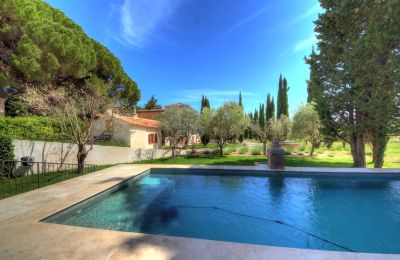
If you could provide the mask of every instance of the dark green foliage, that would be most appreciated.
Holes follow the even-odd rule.
[[[157,103],[157,100],[154,95],[153,95],[149,101],[145,104],[144,109],[160,109],[163,107]]]
[[[259,122],[259,113],[257,109],[255,109],[253,116],[253,122],[254,124],[258,124]]]
[[[201,143],[204,145],[202,146],[206,146],[210,141],[210,139],[209,135],[205,135],[207,134],[201,136]]]
[[[268,123],[269,120],[275,117],[275,112],[274,101],[273,96],[271,100],[271,96],[269,93],[267,97],[266,115],[266,122]]]
[[[239,94],[239,107],[240,105],[243,109],[242,96],[241,91]]]
[[[208,98],[204,95],[202,96],[201,107],[201,112],[200,110],[201,114],[204,108],[209,108],[210,110],[210,104]]]
[[[25,140],[32,140],[55,141],[63,141],[64,139],[61,133],[60,124],[56,120],[45,117],[17,117],[13,118],[5,117],[0,119],[0,133],[8,138],[14,139]]]
[[[383,163],[383,156],[387,141],[387,134],[397,129],[392,128],[398,121],[398,103],[400,74],[398,70],[400,66],[400,2],[396,0],[379,1],[375,0],[358,1],[350,0],[334,1],[320,0],[321,5],[326,11],[320,15],[317,21],[315,30],[318,34],[318,53],[313,52],[307,61],[311,69],[310,79],[308,83],[309,93],[309,99],[315,101],[326,133],[334,134],[335,138],[350,143],[355,167],[365,167],[365,142],[372,142],[375,167],[381,167]]]
[[[42,0],[1,0],[0,5],[0,74],[15,85],[20,86],[27,83],[40,86],[47,85],[68,85],[72,84],[77,88],[85,86],[87,82],[102,82],[102,84],[90,84],[94,89],[89,90],[111,95],[131,104],[136,103],[140,98],[140,93],[135,82],[128,77],[122,68],[119,60],[105,47],[87,36],[81,28],[59,10],[53,8]]]
[[[264,104],[260,104],[259,113],[260,113],[259,116],[259,121],[258,123],[261,130],[265,130],[265,108]]]
[[[14,146],[11,138],[1,135],[0,136],[0,161],[3,160],[13,160],[15,159],[14,154]]]
[[[208,99],[204,94],[202,97],[201,104],[201,108],[200,113],[202,113],[204,108],[206,108],[210,109],[210,104]],[[201,141],[204,147],[205,146],[210,142],[210,136],[206,134],[203,134],[201,137]]]
[[[278,91],[277,106],[277,118],[280,119],[282,115],[287,115],[285,116],[289,117],[288,98],[288,94],[289,88],[287,85],[287,81],[286,78],[282,77],[280,74]]]
[[[14,117],[19,116],[26,116],[28,113],[27,106],[24,101],[20,99],[18,95],[15,95],[7,99],[5,106],[6,114],[6,116]]]
[[[0,178],[5,175],[10,171],[8,170],[13,168],[14,164],[13,162],[3,162],[9,160],[13,160],[15,159],[14,152],[14,146],[11,138],[1,135],[0,136]],[[0,133],[2,133],[1,130]]]

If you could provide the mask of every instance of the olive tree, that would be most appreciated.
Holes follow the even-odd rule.
[[[106,108],[111,103],[109,98],[93,93],[89,93],[82,91],[70,93],[60,89],[49,89],[45,91],[41,91],[34,87],[29,87],[23,97],[32,110],[38,113],[56,118],[60,125],[63,137],[68,141],[75,143],[78,148],[77,158],[78,166],[78,173],[83,172],[85,159],[89,153],[93,148],[93,144],[95,140],[92,135],[95,129],[95,124],[96,116]],[[108,130],[107,128],[104,132]]]
[[[172,158],[175,158],[175,151],[177,147],[179,139],[182,137],[188,140],[190,136],[194,134],[197,129],[198,115],[196,111],[192,108],[188,106],[182,107],[171,106],[166,108],[159,120],[160,120],[160,125],[162,130],[169,140],[170,147],[172,151]]]
[[[233,139],[239,136],[244,130],[247,127],[248,123],[242,108],[235,102],[225,102],[224,105],[215,110],[204,109],[200,119],[201,125],[202,130],[209,134],[209,135],[214,142],[218,144],[220,151],[220,155],[223,156],[223,149],[228,141]]]
[[[318,112],[316,111],[313,103],[308,103],[307,105],[303,105],[299,107],[295,114],[293,118],[293,125],[292,127],[293,137],[306,140],[310,142],[312,147],[309,155],[312,156],[315,149],[319,144],[321,142],[322,136],[320,132],[320,128],[322,127],[319,116]]]
[[[281,118],[278,119],[272,118],[268,121],[267,130],[266,128],[268,138],[271,142],[273,137],[277,137],[280,140],[284,140],[290,137],[291,131],[291,123],[290,118],[289,118],[285,115],[281,115]]]

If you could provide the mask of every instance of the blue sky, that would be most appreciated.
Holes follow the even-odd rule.
[[[167,0],[46,0],[49,4],[61,10],[82,27],[88,35],[105,45],[120,59],[126,72],[137,82],[142,93],[141,105],[154,94],[162,105],[180,102],[189,104],[198,109],[202,94],[208,95],[212,107],[216,107],[229,100],[237,101],[239,92],[242,92],[245,111],[252,111],[261,102],[265,102],[268,92],[276,97],[277,93],[279,73],[287,77],[289,88],[289,109],[292,115],[298,105],[305,102],[307,97],[305,82],[309,75],[309,70],[303,59],[311,50],[312,45],[316,43],[313,22],[321,11],[317,0],[304,0],[300,1],[286,0]]]

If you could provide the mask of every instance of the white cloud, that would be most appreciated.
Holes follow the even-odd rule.
[[[318,2],[317,4],[316,4],[306,11],[293,19],[289,22],[288,27],[291,27],[300,22],[307,19],[308,18],[316,13],[318,13],[321,9],[321,8]]]
[[[163,40],[163,36],[156,31],[160,26],[167,23],[181,3],[181,0],[125,0],[119,10],[119,19],[121,27],[121,31],[117,39],[122,43],[140,48],[144,48],[150,39],[157,38]]]
[[[307,19],[313,15],[317,13],[322,11],[322,9],[319,4],[320,3],[316,3],[316,4],[304,12],[290,20],[277,25],[277,26],[272,27],[269,32],[274,32],[278,31],[287,30],[299,23]]]
[[[264,7],[247,17],[241,20],[235,24],[226,31],[224,32],[220,35],[220,39],[231,33],[237,29],[248,23],[261,15],[266,12],[269,8],[269,6],[265,6],[267,7]]]
[[[317,39],[316,39],[315,35],[312,35],[312,36],[304,40],[299,41],[295,46],[293,52],[296,53],[297,53],[305,49],[310,48],[315,44],[317,43]]]

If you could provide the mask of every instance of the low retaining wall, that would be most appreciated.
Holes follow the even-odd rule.
[[[36,162],[69,163],[77,163],[77,145],[64,143],[39,141],[15,140],[13,142],[15,148],[14,149],[15,158],[20,161],[21,157],[30,156],[34,157]],[[94,145],[92,150],[89,153],[84,163],[100,165],[110,164],[129,163],[137,161],[170,157],[171,155],[171,151],[162,149],[141,149],[124,147],[104,146]]]

